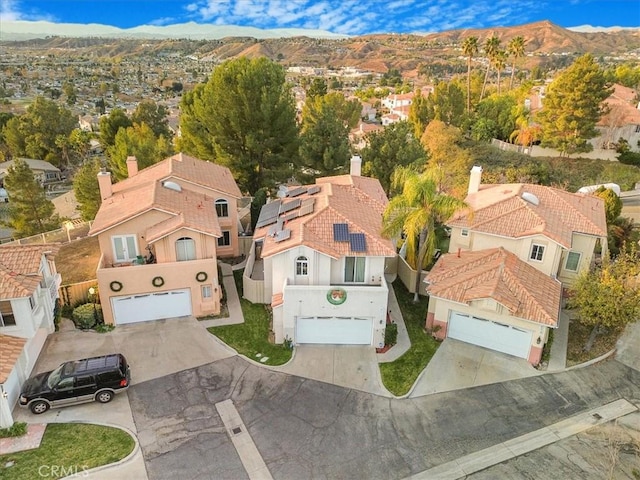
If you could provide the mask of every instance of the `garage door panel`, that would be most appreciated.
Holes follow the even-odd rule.
[[[509,325],[458,313],[452,312],[449,323],[447,336],[455,339],[505,353],[522,358],[528,358],[531,342],[533,332],[513,327]]]
[[[191,306],[190,292],[189,289],[179,290],[146,294],[124,296],[111,298],[115,323],[119,325],[147,321],[191,315],[192,311]]]
[[[369,345],[372,341],[372,319],[347,318],[331,317],[327,318],[307,317],[299,317],[296,322],[296,344],[303,344],[309,343],[314,344],[332,344]]]

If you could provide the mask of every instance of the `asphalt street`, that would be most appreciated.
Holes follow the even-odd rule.
[[[128,390],[132,411],[149,476],[153,479],[195,478],[202,479],[243,479],[248,477],[216,410],[215,403],[228,399],[232,400],[274,479],[341,478],[349,479],[372,478],[400,479],[551,424],[581,412],[621,398],[640,406],[640,373],[614,360],[579,369],[410,399],[391,399],[261,368],[238,357],[231,357],[209,364],[138,384]]]

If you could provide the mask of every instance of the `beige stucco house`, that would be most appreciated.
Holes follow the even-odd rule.
[[[48,335],[54,332],[54,310],[61,280],[55,265],[54,258],[59,249],[58,245],[16,245],[0,246],[0,428],[7,428],[13,424],[12,409],[16,404],[23,384],[32,371]]]
[[[378,180],[360,175],[360,157],[353,157],[350,174],[316,179],[316,185],[289,188],[285,197],[266,204],[261,211],[243,278],[244,296],[252,302],[270,304],[273,310],[273,331],[276,343],[290,341],[294,344],[359,344],[383,347],[387,314],[388,286],[385,276],[386,262],[395,260],[396,252],[390,240],[381,237],[382,213],[388,201]]]
[[[188,156],[180,153],[138,172],[136,158],[130,157],[127,161],[129,178],[112,185],[110,172],[99,172],[98,177],[102,202],[89,234],[98,237],[101,253],[97,276],[105,323],[122,324],[189,315],[199,316],[219,313],[221,291],[218,282],[217,258],[239,256],[237,204],[241,194],[230,171],[225,167]]]
[[[473,167],[466,201],[473,214],[463,210],[448,222],[451,232],[449,253],[441,256],[425,279],[430,297],[426,326],[439,338],[450,337],[527,359],[531,364],[538,364],[550,328],[557,328],[564,287],[571,285],[581,270],[591,266],[597,245],[606,249],[607,231],[603,199],[589,195],[572,193],[554,188],[529,184],[511,184],[481,185],[482,168]]]

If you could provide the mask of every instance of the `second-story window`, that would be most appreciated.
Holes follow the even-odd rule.
[[[221,237],[217,239],[217,243],[219,247],[230,246],[231,244],[230,236],[230,232],[228,231],[222,231],[222,237]]]
[[[299,256],[296,260],[296,275],[304,276],[308,275],[308,261],[307,257],[303,256]]]
[[[356,282],[364,282],[365,274],[365,264],[366,260],[365,257],[345,257],[345,276],[344,278],[345,282],[353,283]]]
[[[120,236],[113,236],[112,241],[114,253],[114,258],[116,262],[127,262],[136,259],[137,253],[137,244],[135,235],[122,235]]]
[[[537,244],[533,244],[531,249],[530,258],[531,260],[538,261],[542,261],[543,259],[545,247],[542,245]]]
[[[193,239],[188,237],[182,237],[176,241],[176,261],[184,261],[195,260],[196,258],[195,243]]]
[[[15,316],[14,317],[12,306],[10,301],[0,301],[0,327],[7,326],[12,326],[16,325]]]
[[[218,217],[229,217],[228,204],[227,200],[223,199],[216,199],[215,204],[216,212]]]

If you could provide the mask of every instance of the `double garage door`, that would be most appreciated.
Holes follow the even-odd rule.
[[[455,312],[452,312],[449,321],[447,336],[462,341],[494,350],[522,358],[528,359],[532,336],[533,332],[508,325],[476,317]]]
[[[371,318],[346,317],[298,317],[296,321],[295,344],[337,344],[368,345],[372,344],[373,322]]]
[[[192,311],[190,293],[189,289],[178,290],[148,294],[133,295],[114,297],[111,299],[115,324],[120,325],[176,317],[191,315]]]

